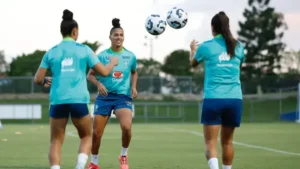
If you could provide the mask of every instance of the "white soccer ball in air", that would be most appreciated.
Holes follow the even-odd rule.
[[[149,16],[148,15],[148,19],[147,17],[145,24],[145,27],[148,33],[150,33],[152,35],[158,35],[162,34],[165,30],[167,25],[166,21],[158,14],[153,14]]]
[[[171,9],[167,14],[167,19],[166,19],[169,26],[175,29],[180,29],[186,26],[186,25],[188,21],[188,15],[184,10],[180,8],[175,7]]]

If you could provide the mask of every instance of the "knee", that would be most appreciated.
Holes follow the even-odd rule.
[[[232,140],[221,140],[221,143],[222,147],[228,147],[233,145],[233,144]]]
[[[129,124],[125,124],[127,125],[121,125],[122,132],[126,134],[131,134],[131,125]]]
[[[103,135],[103,131],[98,130],[94,130],[93,133],[93,137],[95,137],[99,139],[101,139],[102,135]]]
[[[206,149],[208,149],[208,150],[216,148],[217,144],[217,140],[213,139],[209,140],[205,140]]]
[[[62,135],[60,136],[51,137],[50,141],[51,143],[51,145],[59,146],[63,144],[64,138],[64,136]]]

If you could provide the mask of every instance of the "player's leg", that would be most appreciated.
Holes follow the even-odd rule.
[[[88,159],[88,155],[90,152],[92,144],[92,119],[90,114],[89,113],[88,105],[86,104],[71,104],[71,115],[73,124],[77,130],[80,139],[80,143],[78,153],[78,157],[77,162],[76,169],[84,169]]]
[[[50,108],[50,114],[49,112],[50,120],[50,143],[49,154],[48,156],[51,169],[60,169],[61,157],[61,151],[64,140],[65,133],[65,129],[67,124],[69,115],[68,110],[68,105],[51,105]]]
[[[94,113],[93,128],[92,139],[91,158],[91,162],[89,165],[88,169],[98,169],[99,167],[98,163],[99,155],[99,151],[101,144],[102,137],[104,133],[104,130],[109,119],[113,108],[113,100],[109,100],[110,96],[107,96],[107,98],[103,98],[99,96],[98,96],[95,103]]]
[[[130,144],[132,134],[131,130],[132,124],[132,99],[126,96],[125,96],[123,97],[122,97],[117,101],[114,112],[120,123],[120,125],[122,132],[122,144],[120,156],[119,155],[120,167],[122,169],[127,169],[129,168],[128,163],[128,158],[127,151],[128,153],[128,148]]]
[[[232,127],[222,126],[221,131],[221,139],[222,151],[222,155],[223,169],[231,169],[232,164],[234,156],[233,139],[234,129],[236,128]]]
[[[221,123],[220,111],[221,107],[218,106],[221,104],[217,104],[220,102],[216,99],[204,99],[202,109],[202,113],[201,122],[203,125],[203,129],[205,146],[206,150],[205,154],[208,161],[208,166],[209,164],[210,169],[219,169],[218,160],[217,156],[218,156],[217,152],[217,148],[218,136]]]
[[[223,169],[231,169],[234,157],[233,137],[234,135],[235,128],[240,126],[242,114],[242,100],[238,99],[227,99],[226,102],[226,108],[222,115],[222,120],[221,137],[222,155]]]

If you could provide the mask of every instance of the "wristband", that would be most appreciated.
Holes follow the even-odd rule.
[[[45,77],[42,84],[44,86],[48,81],[47,77],[46,79]]]

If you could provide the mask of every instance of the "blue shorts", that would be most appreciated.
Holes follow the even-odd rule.
[[[132,112],[132,98],[131,98],[128,96],[119,94],[109,93],[108,94],[106,97],[103,97],[98,95],[95,102],[94,113],[94,115],[111,116],[112,111],[115,110],[119,109],[124,108],[130,109]]]
[[[221,125],[231,127],[240,127],[241,120],[242,116],[242,109],[243,103],[242,99],[204,99],[203,101],[202,110],[201,123],[205,125]]]
[[[53,118],[67,118],[70,116],[73,118],[80,118],[85,116],[89,114],[89,111],[88,104],[84,103],[75,103],[73,104],[61,104],[51,105],[50,108],[49,116]]]

